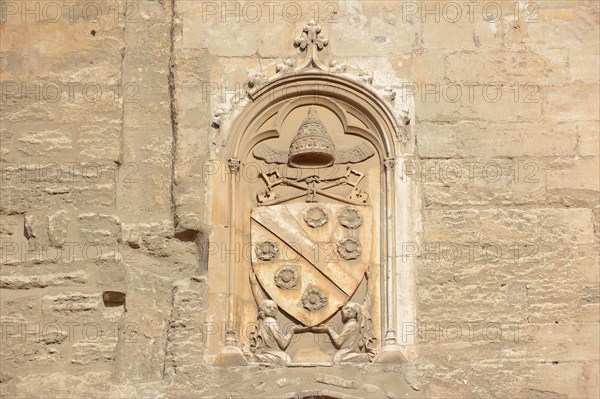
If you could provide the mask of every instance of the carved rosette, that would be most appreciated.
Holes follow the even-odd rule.
[[[279,251],[278,245],[274,242],[269,240],[259,242],[255,249],[255,253],[260,260],[267,261],[272,261],[276,255]]]
[[[310,227],[315,228],[320,227],[326,224],[328,220],[328,216],[324,209],[320,206],[312,206],[307,208],[303,215],[305,221]]]
[[[349,229],[353,230],[358,228],[362,225],[363,221],[362,217],[360,213],[357,208],[351,206],[347,206],[342,209],[338,214],[338,220],[341,225]]]
[[[289,290],[293,288],[298,284],[299,280],[299,272],[296,267],[290,265],[286,265],[279,269],[275,274],[274,279],[276,286],[280,288],[285,290]]]
[[[338,242],[337,247],[338,252],[342,258],[346,260],[350,260],[357,259],[361,254],[361,246],[360,242],[350,237],[346,237]]]
[[[302,297],[302,304],[304,308],[311,312],[317,311],[325,306],[328,300],[326,295],[324,291],[316,287],[308,287],[305,291]]]

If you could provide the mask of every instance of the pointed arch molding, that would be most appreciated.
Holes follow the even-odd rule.
[[[396,157],[398,145],[399,127],[391,109],[377,94],[374,90],[363,84],[346,77],[316,70],[290,74],[276,79],[248,95],[252,102],[246,106],[231,127],[231,131],[228,141],[228,158],[242,159],[245,155],[240,152],[245,148],[252,148],[252,143],[270,137],[277,137],[277,126],[273,125],[273,131],[262,132],[264,136],[256,137],[256,132],[259,126],[276,113],[281,111],[282,104],[293,101],[299,106],[306,103],[321,105],[339,114],[346,133],[362,135],[375,146],[382,162],[387,157]],[[360,119],[369,129],[361,129],[356,126],[348,126],[347,119],[342,117],[346,114],[335,102],[345,103],[346,107],[354,111],[354,116]]]

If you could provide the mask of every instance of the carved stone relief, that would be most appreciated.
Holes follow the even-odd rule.
[[[328,299],[326,294],[324,291],[317,287],[312,286],[307,288],[304,293],[302,297],[302,306],[310,312],[315,312],[326,306]]]
[[[299,279],[299,274],[298,269],[292,265],[284,266],[277,271],[274,277],[275,284],[280,288],[286,290],[292,289],[298,285]]]
[[[304,215],[304,219],[307,224],[311,227],[315,228],[323,226],[328,220],[328,216],[324,209],[320,206],[311,206],[305,210]]]
[[[356,207],[348,206],[341,209],[337,216],[339,223],[343,226],[349,229],[353,230],[358,228],[362,225],[363,221],[360,213]]]
[[[341,240],[337,243],[337,250],[340,255],[343,259],[349,260],[353,260],[358,258],[361,254],[361,247],[360,242],[350,237],[346,237]]]
[[[323,361],[332,363],[381,361],[386,362],[407,361],[396,342],[395,289],[391,276],[395,273],[394,241],[393,182],[398,125],[387,103],[394,101],[395,93],[389,88],[380,96],[371,87],[374,73],[365,70],[353,77],[346,76],[347,66],[333,61],[328,68],[319,58],[319,52],[329,45],[319,26],[311,20],[295,43],[305,57],[298,64],[292,57],[278,63],[275,77],[269,78],[262,73],[253,73],[247,87],[251,103],[239,113],[231,128],[228,158],[230,203],[228,219],[223,219],[223,233],[232,248],[241,240],[249,240],[249,259],[230,260],[225,269],[228,333],[225,346],[215,361],[215,365],[242,365],[248,362],[284,364]],[[252,329],[247,338],[238,334],[236,325],[251,325]],[[335,90],[314,93],[317,83],[332,86]],[[253,171],[244,179],[236,178],[249,164]],[[320,334],[329,334],[330,343],[315,339]],[[299,335],[298,345],[290,345],[293,335]],[[228,128],[223,122],[220,113],[219,128]],[[293,86],[296,95],[288,95]]]
[[[274,242],[270,240],[266,240],[261,242],[257,243],[256,248],[255,246],[256,255],[260,260],[267,261],[272,261],[276,255],[279,250],[278,245]]]
[[[251,210],[250,232],[252,245],[259,247],[267,242],[280,248],[279,256],[272,258],[260,257],[261,252],[256,251],[252,259],[252,271],[256,276],[265,295],[272,299],[288,314],[305,326],[315,326],[335,314],[352,296],[360,284],[368,264],[374,261],[374,254],[367,248],[361,250],[357,239],[347,238],[347,230],[338,223],[329,223],[317,228],[309,226],[304,220],[304,215],[315,206],[308,203],[292,203],[257,207]],[[277,277],[282,270],[286,270],[290,264],[294,265],[296,272],[299,276],[296,288],[292,290],[282,287],[281,280]],[[334,215],[345,205],[332,203],[323,203],[318,206],[324,214]],[[365,206],[365,232],[357,236],[367,241],[367,232],[371,227],[370,209]],[[341,244],[344,256],[339,255]]]

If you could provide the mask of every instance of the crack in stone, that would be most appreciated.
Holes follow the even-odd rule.
[[[168,76],[170,107],[170,118],[172,133],[171,164],[171,183],[170,188],[172,213],[174,229],[177,230],[178,224],[178,220],[177,216],[174,190],[176,175],[176,169],[178,138],[178,114],[176,106],[176,95],[175,72],[176,66],[175,43],[175,27],[176,11],[175,0],[170,0],[170,47],[169,70]]]

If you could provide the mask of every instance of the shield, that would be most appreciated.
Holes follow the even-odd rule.
[[[306,326],[318,325],[336,313],[353,295],[361,281],[371,258],[371,229],[372,213],[370,207],[358,207],[339,204],[284,204],[252,209],[251,217],[252,267],[261,285],[270,297],[287,313]]]

